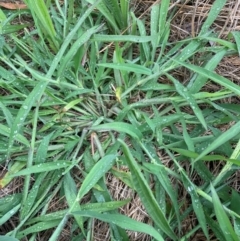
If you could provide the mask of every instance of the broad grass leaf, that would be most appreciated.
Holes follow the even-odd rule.
[[[48,240],[49,241],[55,241],[59,240],[59,237],[67,222],[69,218],[68,214],[67,216],[66,214],[63,219],[60,222],[57,220],[52,221],[53,223],[58,221],[58,225],[56,229],[54,231],[51,236]],[[43,221],[42,223],[44,223]]]
[[[70,172],[69,172],[65,174],[64,179],[63,188],[64,186],[64,191],[67,201],[69,208],[73,211],[77,210],[81,210],[81,208],[78,202],[76,202],[77,196],[77,189],[76,184],[73,178],[71,177]],[[78,225],[83,233],[84,233],[83,221],[82,217],[81,217],[74,215],[73,215]]]
[[[166,25],[167,27],[166,20],[167,22],[168,11],[170,4],[170,0],[166,0],[161,2],[161,6],[159,16],[160,16],[159,19],[158,28],[159,28],[158,32],[161,37],[162,37],[165,31]]]
[[[42,163],[35,165],[32,166],[22,170],[16,173],[11,175],[11,176],[15,177],[17,176],[28,175],[34,173],[36,173],[47,172],[59,169],[64,168],[64,169],[70,166],[72,163],[68,161],[59,161],[61,160],[53,162]]]
[[[123,152],[126,158],[126,161],[129,168],[131,172],[133,178],[133,182],[136,190],[145,208],[149,215],[158,227],[170,237],[174,240],[176,240],[176,236],[170,226],[167,220],[159,206],[156,200],[141,171],[139,167],[137,162],[134,159],[129,149],[123,140],[117,139],[121,143]]]
[[[85,178],[77,195],[77,197],[80,201],[84,195],[89,192],[91,188],[95,186],[99,180],[113,165],[116,158],[116,155],[108,155],[104,157],[97,162],[90,171]]]
[[[226,4],[227,0],[216,0],[212,5],[210,12],[207,14],[207,18],[202,26],[201,30],[199,34],[200,35],[202,35],[209,31],[209,29],[212,24],[216,19],[218,17],[221,10],[224,6]]]
[[[95,34],[93,40],[103,42],[131,42],[140,43],[149,42],[151,41],[153,37],[151,36],[147,36],[123,35],[107,35]]]
[[[56,227],[59,223],[59,220],[54,220],[52,221],[40,222],[33,225],[17,233],[16,238],[21,239],[24,237],[26,237],[26,235],[40,232],[40,231],[49,230],[49,229],[52,228]]]
[[[38,176],[35,181],[30,191],[29,191],[25,202],[22,204],[20,212],[20,219],[23,220],[29,214],[31,209],[36,202],[36,200],[39,190],[40,185],[41,187],[42,182],[44,182],[44,178],[45,178],[47,174],[48,173],[44,172],[39,175]]]
[[[75,209],[75,213],[77,211],[85,211],[102,212],[106,212],[118,209],[119,208],[130,202],[130,198],[126,200],[118,201],[114,201],[98,203],[92,203],[82,204],[81,207]],[[43,215],[30,219],[27,223],[29,225],[38,222],[42,222],[61,219],[68,213],[69,209],[66,209],[62,210],[50,213]]]
[[[19,204],[17,205],[10,210],[2,216],[1,215],[0,221],[0,225],[3,225],[5,223],[12,217],[17,213],[21,206],[21,204]]]
[[[18,241],[20,240],[9,236],[4,236],[0,235],[0,241]]]
[[[229,129],[223,133],[218,137],[196,158],[194,162],[195,162],[201,159],[210,152],[214,151],[214,150],[230,140],[234,137],[240,133],[240,121],[239,121]]]
[[[157,240],[160,241],[164,241],[163,237],[151,226],[134,220],[123,215],[119,214],[101,214],[96,212],[86,211],[82,211],[80,212],[76,212],[76,214],[83,216],[85,216],[99,219],[99,220],[110,223],[115,224],[121,228],[137,232],[142,232],[148,234],[153,237]]]
[[[213,186],[211,184],[212,199],[215,212],[216,216],[217,219],[223,233],[227,241],[239,241],[239,239],[234,230],[230,221],[225,211]]]
[[[100,63],[102,64],[98,64],[98,66],[102,66],[103,67],[116,69],[129,72],[133,72],[139,74],[151,75],[152,73],[153,72],[149,69],[141,65],[134,64],[130,63]]]
[[[159,22],[160,8],[160,4],[154,4],[151,9],[151,14],[150,31],[152,37],[153,37],[151,42],[152,44],[152,61],[153,61],[156,54],[156,50],[159,40],[160,37],[158,33],[159,29]]]
[[[137,128],[132,125],[122,122],[110,122],[112,123],[101,124],[97,126],[93,126],[90,128],[91,130],[103,132],[104,131],[111,131],[111,130],[125,133],[129,134],[132,137],[136,139],[141,139],[143,137],[141,132]]]
[[[53,134],[53,132],[49,134],[43,138],[38,148],[36,153],[36,157],[35,164],[37,164],[45,162],[47,156],[49,144],[52,136]]]

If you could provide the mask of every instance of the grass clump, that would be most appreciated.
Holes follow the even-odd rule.
[[[240,88],[237,81],[220,74],[218,68],[225,59],[239,54],[239,32],[233,31],[224,36],[214,26],[228,2],[217,0],[212,3],[207,16],[202,17],[202,25],[185,39],[174,37],[174,27],[182,8],[194,6],[192,2],[185,4],[168,0],[151,4],[125,1],[89,1],[26,1],[28,9],[15,12],[1,11],[0,57],[1,65],[0,77],[1,95],[0,107],[1,161],[2,167],[0,209],[1,239],[16,240],[192,240],[239,240],[239,200],[237,176],[239,171],[239,98]],[[25,20],[24,25],[15,24],[16,18]]]

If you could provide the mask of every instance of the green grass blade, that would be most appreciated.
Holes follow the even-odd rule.
[[[21,204],[18,204],[9,211],[3,215],[0,219],[0,225],[2,225],[7,222],[10,218],[14,216],[14,214],[16,214],[20,208],[21,206]]]
[[[69,46],[69,45],[75,36],[79,29],[86,19],[94,9],[101,1],[102,0],[97,0],[93,5],[89,7],[86,11],[80,18],[72,30],[66,37],[60,49],[57,54],[54,58],[48,72],[46,76],[47,78],[51,78],[59,63],[63,57],[65,53],[65,52]]]
[[[204,118],[201,110],[198,106],[196,102],[194,97],[190,94],[189,90],[180,83],[180,82],[170,75],[166,73],[166,76],[174,83],[176,90],[189,104],[196,116],[199,120],[205,129],[207,129],[207,125]]]
[[[74,181],[69,172],[65,174],[64,179],[64,190],[67,201],[69,207],[72,211],[81,210],[81,208],[78,202],[76,202],[77,194],[77,189],[75,181]],[[73,215],[78,225],[83,233],[84,233],[83,221],[82,217],[75,215]]]
[[[195,187],[189,179],[187,175],[186,174],[182,172],[181,174],[183,183],[184,185],[191,197],[193,209],[197,217],[198,222],[199,222],[202,229],[204,233],[207,238],[208,241],[209,239],[209,237],[207,228],[207,224],[203,208],[202,204],[196,191]]]
[[[228,217],[224,210],[217,194],[213,186],[211,184],[212,199],[215,212],[216,216],[222,231],[227,241],[239,241],[239,239],[236,234]]]
[[[0,240],[3,241],[20,241],[18,239],[8,236],[4,236],[0,235]]]
[[[93,34],[99,31],[102,27],[102,25],[100,26],[95,26],[89,29],[85,32],[74,42],[69,50],[64,57],[59,67],[59,76],[61,75],[61,71],[62,73],[65,69],[67,64],[72,60],[79,49],[82,46],[90,39]]]
[[[70,217],[66,215],[59,223],[57,227],[54,231],[51,236],[48,240],[49,241],[55,241],[59,240],[59,237],[67,222],[69,218]],[[59,220],[53,221],[55,220],[51,221],[54,223],[55,222]]]
[[[160,12],[160,4],[154,4],[152,7],[151,11],[151,15],[150,32],[152,37],[153,37],[151,42],[152,46],[152,60],[153,62],[156,54],[156,50],[159,40],[158,28],[159,23],[158,23]]]
[[[16,238],[23,239],[21,238],[26,237],[26,235],[40,232],[41,231],[47,230],[51,228],[55,227],[59,224],[59,220],[53,220],[55,221],[45,222],[40,222],[29,227],[17,233]]]
[[[137,128],[132,125],[126,123],[120,122],[113,122],[111,123],[102,124],[100,125],[91,127],[90,129],[96,131],[111,131],[111,130],[125,133],[129,134],[132,137],[136,139],[141,139],[143,137],[141,132]]]
[[[38,25],[39,23],[41,27],[42,25],[42,32],[46,32],[45,36],[50,39],[51,42],[50,42],[54,50],[57,51],[59,47],[59,44],[56,39],[56,32],[53,23],[46,5],[44,1],[44,0],[33,1],[29,0],[25,0],[31,11],[35,13],[35,15],[38,20]]]
[[[79,191],[77,196],[78,200],[81,200],[84,195],[89,192],[91,188],[95,186],[101,177],[111,168],[114,163],[116,156],[114,155],[107,155],[97,162],[87,175],[84,180]]]
[[[209,152],[213,151],[217,148],[233,138],[234,137],[240,133],[240,121],[239,121],[229,129],[222,134],[214,141],[201,153],[199,155],[195,160],[194,162],[198,161],[199,160],[209,153]]]
[[[126,35],[107,35],[95,34],[93,40],[101,42],[130,42],[141,43],[150,42],[152,40],[152,36],[144,36]]]
[[[30,146],[30,144],[26,137],[25,137],[19,133],[15,136],[15,140],[23,144],[28,147]],[[0,125],[0,134],[4,136],[9,137],[11,133],[11,129],[1,124]]]
[[[158,31],[160,36],[162,37],[165,31],[167,18],[168,13],[168,9],[170,5],[170,0],[163,0],[165,1],[161,1],[160,15],[159,20],[159,31]]]
[[[217,17],[218,17],[221,10],[224,6],[227,1],[228,0],[215,0],[213,4],[210,11],[207,16],[208,16],[203,25],[202,26],[201,30],[199,34],[200,35],[202,35],[208,32],[210,27]]]
[[[208,77],[199,74],[194,80],[194,82],[189,84],[188,88],[190,92],[190,93],[194,94],[199,92],[201,88],[205,85],[208,80]],[[221,51],[220,51],[213,56],[204,67],[204,69],[206,69],[210,71],[212,71],[214,70],[225,55],[226,54],[226,50],[225,49]]]
[[[16,138],[16,136],[19,132],[24,123],[24,122],[30,111],[33,105],[37,104],[36,103],[41,97],[48,83],[49,82],[39,82],[25,100],[19,111],[11,129],[11,134],[10,132],[8,147],[7,155],[8,157],[10,153],[10,149],[13,145],[14,141]]]
[[[170,237],[174,240],[176,240],[176,236],[170,226],[167,220],[159,206],[151,190],[142,174],[137,162],[134,159],[129,149],[123,140],[118,139],[122,146],[123,152],[126,158],[127,163],[133,177],[133,182],[137,192],[145,208],[149,215],[158,227]]]
[[[108,8],[102,0],[98,5],[97,8],[103,15],[116,32],[120,32],[119,27],[118,27],[116,22],[115,20],[114,13],[111,13]],[[93,0],[85,0],[88,2],[92,4],[94,4],[95,1]]]
[[[160,241],[164,241],[163,237],[151,226],[134,220],[123,215],[117,214],[101,214],[96,212],[86,211],[82,211],[80,212],[76,212],[76,214],[84,216],[96,218],[105,222],[111,223],[116,225],[124,229],[130,230],[138,232],[142,232],[148,234],[153,237],[157,240]]]
[[[228,79],[213,72],[204,68],[187,63],[174,60],[175,61],[189,69],[207,78],[209,78],[213,81],[220,85],[225,87],[230,90],[234,93],[238,95],[240,95],[240,87]]]
[[[22,170],[12,175],[14,178],[15,176],[28,175],[34,173],[46,172],[55,170],[63,168],[66,168],[73,164],[72,163],[68,161],[55,161],[57,162],[41,163],[37,165],[34,165],[28,168]]]
[[[152,74],[152,71],[149,69],[143,66],[135,64],[129,63],[100,63],[102,64],[98,64],[98,66],[106,67],[107,68],[111,68],[124,71],[137,73],[138,74],[143,74],[148,75]]]

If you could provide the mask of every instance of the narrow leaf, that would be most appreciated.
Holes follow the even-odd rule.
[[[126,158],[127,163],[132,175],[135,188],[145,208],[149,215],[158,227],[170,237],[174,240],[176,240],[176,236],[170,226],[167,220],[159,206],[154,196],[143,175],[139,167],[137,162],[134,159],[129,149],[123,140],[118,139],[122,146],[123,152]]]

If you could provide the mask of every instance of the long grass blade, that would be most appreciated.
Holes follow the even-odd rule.
[[[144,177],[139,167],[137,162],[134,159],[129,149],[123,140],[118,139],[122,146],[123,152],[126,158],[127,163],[133,177],[133,182],[136,190],[142,202],[148,213],[157,226],[170,237],[174,240],[176,240],[176,236],[170,226],[167,220],[159,206]]]
[[[142,232],[148,234],[153,237],[157,240],[160,241],[164,241],[163,237],[151,226],[148,225],[134,220],[127,217],[123,215],[117,214],[100,214],[96,212],[86,211],[82,211],[80,212],[76,212],[76,214],[84,216],[96,218],[105,222],[115,224],[120,227],[124,229],[140,232]]]

